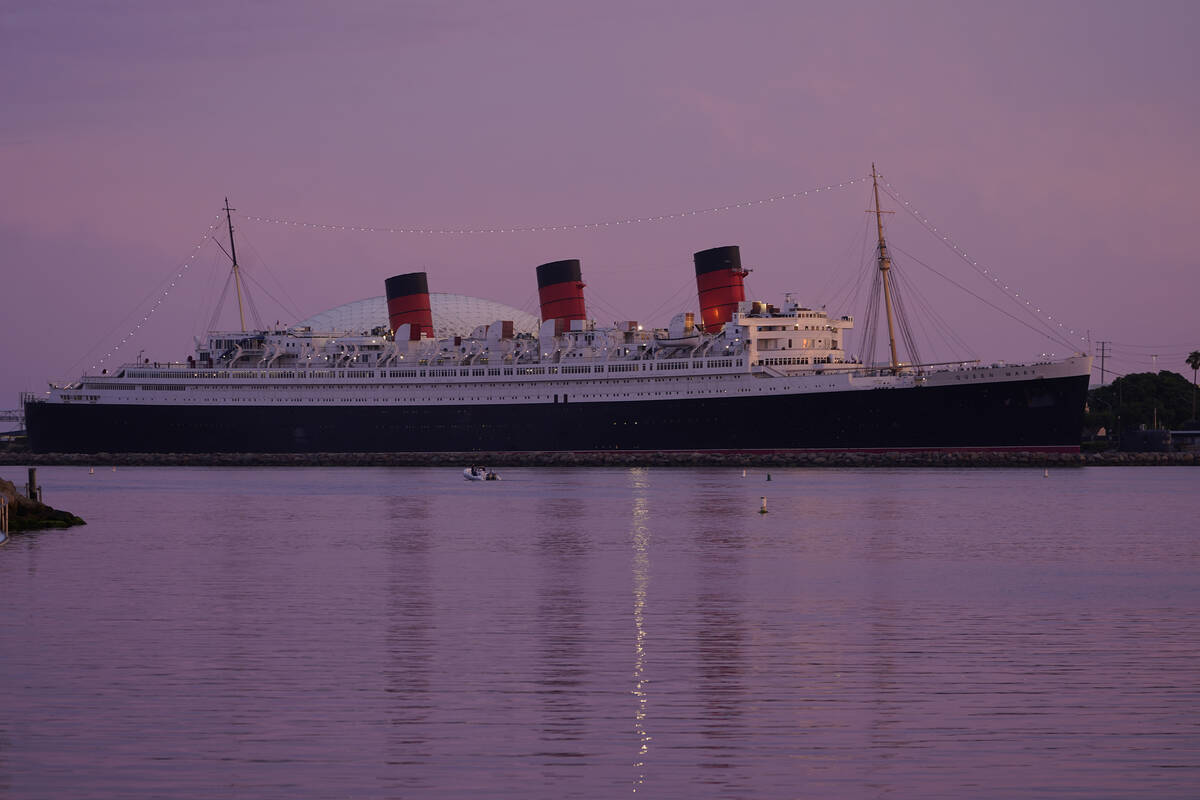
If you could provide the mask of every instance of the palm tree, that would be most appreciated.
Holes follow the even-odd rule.
[[[1186,359],[1186,363],[1193,369],[1193,411],[1192,416],[1193,422],[1196,418],[1196,394],[1197,372],[1200,368],[1200,351],[1192,351]]]

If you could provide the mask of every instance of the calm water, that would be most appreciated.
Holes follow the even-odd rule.
[[[1184,468],[1037,470],[785,470],[695,469],[506,469],[499,483],[466,483],[456,469],[87,469],[40,468],[46,501],[89,519],[87,527],[21,536],[0,548],[0,798],[190,798],[591,797],[1087,797],[1195,797],[1200,795],[1200,615],[1199,470]],[[0,476],[24,484],[25,470],[0,467]]]

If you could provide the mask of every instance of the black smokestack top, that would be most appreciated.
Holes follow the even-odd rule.
[[[580,261],[576,259],[570,259],[542,264],[536,268],[538,285],[539,289],[566,282],[582,282],[582,277]]]
[[[730,270],[741,271],[740,250],[738,246],[722,246],[694,253],[694,259],[695,269],[697,276],[707,273],[720,270]]]
[[[415,272],[392,277],[385,280],[385,290],[387,299],[418,294],[428,295],[427,273],[423,272]]]

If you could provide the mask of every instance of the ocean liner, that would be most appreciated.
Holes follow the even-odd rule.
[[[775,453],[819,450],[856,451],[936,450],[1078,452],[1091,356],[1033,364],[905,363],[897,358],[887,249],[875,185],[878,260],[891,360],[876,364],[846,356],[846,338],[855,321],[786,299],[779,305],[746,300],[739,247],[726,245],[694,253],[700,315],[679,313],[663,329],[646,329],[631,321],[603,329],[587,318],[580,261],[555,261],[535,268],[542,321],[538,334],[515,332],[511,320],[477,326],[470,336],[435,337],[426,273],[403,274],[385,280],[389,325],[369,331],[319,331],[307,327],[211,332],[197,339],[195,354],[178,363],[131,363],[23,397],[30,446],[36,452],[263,452],[420,452],[623,451]],[[234,280],[238,270],[227,203]]]

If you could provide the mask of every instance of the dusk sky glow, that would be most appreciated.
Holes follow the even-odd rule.
[[[691,253],[719,245],[740,244],[751,298],[779,302],[784,292],[835,313],[862,314],[866,288],[855,289],[869,251],[870,169],[875,162],[890,187],[1021,300],[1002,294],[888,196],[888,233],[915,312],[935,308],[939,321],[920,324],[926,358],[1034,359],[1071,350],[1039,332],[1023,301],[1081,336],[1115,342],[1108,369],[1121,373],[1167,368],[1192,377],[1182,358],[1200,346],[1196,309],[1200,280],[1194,237],[1200,122],[1199,5],[1193,2],[916,3],[382,2],[68,2],[6,5],[0,12],[0,142],[1,360],[0,409],[16,408],[19,393],[78,376],[135,331],[105,364],[134,358],[182,361],[212,317],[229,262],[207,235],[227,195],[235,210],[239,254],[263,323],[293,322],[342,303],[381,294],[387,276],[425,269],[432,291],[481,296],[536,313],[535,266],[556,259],[581,258],[590,317],[664,325],[674,312],[697,309]],[[480,233],[415,233],[343,230],[335,226],[404,229],[545,228],[662,216],[668,219],[575,229]],[[758,200],[743,208],[671,218],[672,214]],[[226,300],[220,325],[236,327],[236,303]]]

